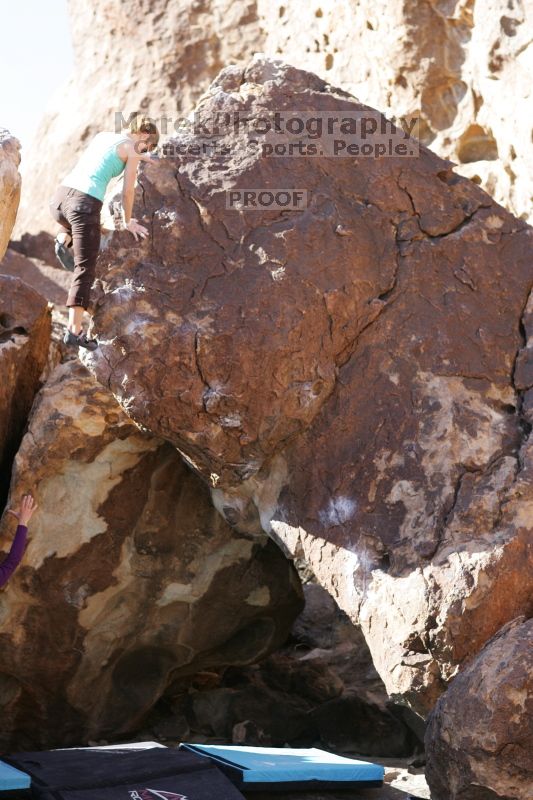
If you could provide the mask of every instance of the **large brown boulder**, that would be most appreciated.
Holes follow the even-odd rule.
[[[293,556],[302,557],[352,620],[361,624],[386,689],[425,715],[462,663],[505,623],[530,607],[533,576],[527,548],[531,536],[533,487],[526,392],[532,384],[530,360],[531,311],[525,311],[531,286],[531,230],[425,147],[413,157],[260,157],[243,129],[219,137],[219,153],[206,159],[186,147],[204,144],[202,127],[172,142],[183,151],[143,170],[134,213],[150,225],[151,238],[131,249],[126,231],[113,234],[100,258],[102,283],[92,327],[101,345],[85,362],[136,422],[172,442],[211,486],[214,504],[239,531],[268,530]],[[215,112],[238,112],[246,120],[273,110],[380,116],[312,74],[258,56],[245,68],[224,69],[197,109],[197,123],[210,122]],[[303,211],[255,210],[248,213],[226,209],[227,191],[252,187],[306,189],[309,203]]]
[[[23,562],[0,597],[0,679],[1,747],[10,749],[73,744],[103,736],[113,737],[135,729],[176,678],[214,666],[251,663],[280,645],[302,605],[300,583],[293,568],[270,541],[236,534],[212,507],[207,490],[170,445],[139,431],[79,363],[72,361],[57,367],[37,399],[15,463],[10,500],[14,505],[25,490],[32,489],[40,508],[30,523],[30,540]],[[13,533],[11,517],[3,516],[2,539]]]
[[[427,760],[426,775],[434,800],[530,800],[533,789],[533,619],[520,618],[504,627],[453,681],[431,715],[426,736]]]
[[[0,504],[5,500],[12,463],[35,395],[40,385],[40,377],[47,361],[51,330],[51,316],[45,299],[19,278],[0,274]]]
[[[5,129],[0,127],[0,260],[2,259],[7,247],[15,221],[20,199],[21,179],[18,169],[20,162],[20,142]]]

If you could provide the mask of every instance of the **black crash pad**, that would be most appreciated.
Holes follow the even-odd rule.
[[[129,749],[127,745],[122,748],[84,748],[22,753],[3,756],[4,761],[29,774],[32,780],[32,796],[37,800],[94,800],[98,789],[98,800],[214,800],[243,800],[242,795],[233,785],[213,764],[203,757],[175,749],[155,746],[142,749]]]

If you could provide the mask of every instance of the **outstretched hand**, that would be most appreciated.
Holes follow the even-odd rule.
[[[18,510],[12,510],[10,509],[6,512],[16,517],[21,525],[27,526],[27,524],[38,507],[31,494],[23,496],[20,506]]]
[[[131,218],[126,226],[126,230],[132,233],[136,241],[138,240],[138,236],[142,239],[146,238],[149,234],[149,230],[138,222],[135,218]]]

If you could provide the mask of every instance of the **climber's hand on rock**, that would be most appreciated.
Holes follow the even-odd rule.
[[[138,241],[138,237],[142,238],[146,238],[148,236],[149,232],[147,228],[139,224],[135,218],[131,218],[125,228],[132,233],[136,241]]]
[[[145,153],[138,155],[138,159],[142,162],[154,164],[162,164],[163,160],[158,153]]]
[[[24,495],[18,510],[8,510],[8,513],[16,517],[21,525],[27,526],[27,524],[38,507],[31,494]]]

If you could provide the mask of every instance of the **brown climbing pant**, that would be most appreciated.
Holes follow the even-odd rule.
[[[72,237],[75,267],[71,286],[66,303],[67,307],[80,306],[87,310],[89,304],[91,287],[94,280],[96,263],[99,250],[101,234],[100,223],[100,213],[103,205],[102,201],[93,196],[69,187],[60,185],[49,203],[49,209],[53,218],[67,230]]]

